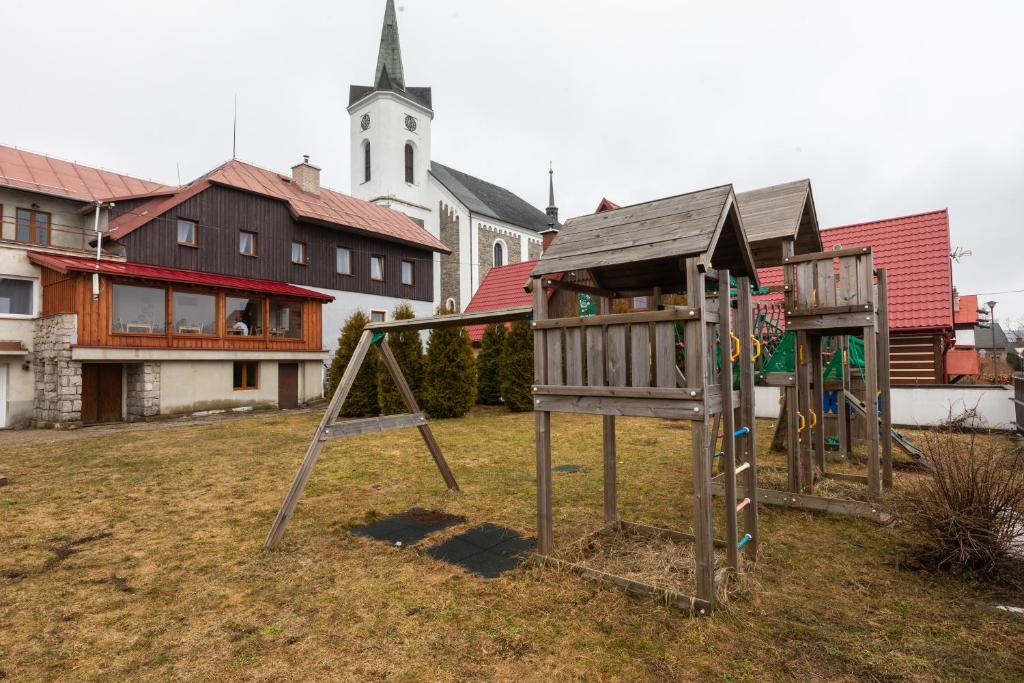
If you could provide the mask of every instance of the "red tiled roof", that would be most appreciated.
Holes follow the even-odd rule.
[[[327,301],[333,301],[334,297],[312,290],[299,287],[282,282],[221,275],[210,273],[134,263],[105,260],[97,261],[93,259],[38,252],[29,252],[30,260],[40,265],[62,273],[69,271],[92,273],[97,272],[104,275],[127,277],[163,282],[174,282],[200,286],[206,286]]]
[[[524,290],[525,284],[529,281],[531,272],[539,261],[531,260],[490,269],[465,310],[466,313],[489,311],[519,306],[527,306],[532,304],[532,295]],[[486,325],[474,325],[467,327],[471,342],[479,342],[482,338]]]
[[[84,201],[101,200],[173,190],[170,186],[26,151],[13,147],[0,145],[0,185]]]
[[[960,375],[967,376],[976,375],[980,374],[980,361],[978,352],[974,349],[951,349],[945,353],[945,369],[947,377],[951,377]]]
[[[954,312],[954,324],[959,325],[973,325],[977,324],[979,318],[978,311],[978,295],[961,295],[959,298],[959,310]]]
[[[232,159],[169,197],[156,198],[131,212],[120,216],[111,221],[111,238],[118,239],[140,227],[189,198],[215,184],[261,195],[287,202],[291,213],[297,219],[326,223],[444,253],[450,253],[450,248],[404,213],[374,204],[325,188],[314,194],[303,191],[288,176]]]
[[[839,245],[843,247],[872,246],[874,267],[888,270],[890,330],[951,329],[953,324],[952,303],[952,281],[948,211],[944,210],[821,230],[823,249],[827,251]],[[782,268],[765,268],[758,271],[762,286],[783,284]],[[763,301],[782,300],[781,293],[758,298]]]

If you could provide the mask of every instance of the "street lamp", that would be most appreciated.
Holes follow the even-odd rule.
[[[992,360],[993,382],[998,384],[997,377],[996,350],[996,323],[994,315],[994,308],[997,303],[996,301],[989,301],[985,303],[988,307],[990,312],[990,330],[992,342],[991,348]]]

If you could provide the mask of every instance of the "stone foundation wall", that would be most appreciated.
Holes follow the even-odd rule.
[[[126,421],[139,421],[154,418],[160,414],[160,387],[161,365],[156,362],[133,363],[125,366],[126,378]]]
[[[454,299],[457,311],[461,310],[462,303],[460,299],[460,260],[459,241],[460,221],[453,208],[439,201],[439,213],[440,239],[452,250],[451,254],[442,254],[440,258],[440,302],[443,307],[449,298]]]
[[[34,346],[35,397],[33,416],[38,426],[60,426],[75,425],[81,422],[82,400],[82,379],[81,362],[71,360],[71,346],[77,343],[77,314],[56,314],[39,318],[35,323]]]

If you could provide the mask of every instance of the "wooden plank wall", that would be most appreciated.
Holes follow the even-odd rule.
[[[939,333],[901,333],[897,331],[891,331],[890,336],[891,380],[893,385],[935,384],[944,383],[943,344],[943,336]]]
[[[218,297],[217,318],[220,336],[179,335],[171,334],[135,334],[111,333],[111,285],[115,283],[152,287],[161,285],[148,281],[102,278],[100,299],[93,301],[91,289],[91,275],[83,273],[70,273],[65,276],[43,267],[43,313],[77,313],[79,317],[78,344],[84,346],[103,346],[123,348],[170,348],[174,349],[322,351],[322,304],[316,300],[302,300],[303,339],[287,339],[272,337],[246,337],[224,336],[224,301]],[[233,296],[258,296],[251,293],[203,288],[181,287],[175,290],[208,294],[225,294]],[[167,304],[167,318],[171,319],[170,303]]]

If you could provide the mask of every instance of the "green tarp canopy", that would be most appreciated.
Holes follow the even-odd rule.
[[[795,372],[796,358],[795,332],[787,332],[783,338],[777,350],[764,366],[763,372],[768,373],[772,372],[791,373]],[[864,368],[864,341],[855,337],[848,337],[849,343],[849,360],[851,367],[861,370]],[[823,373],[825,381],[841,381],[843,377],[842,360],[842,353],[835,353]]]

